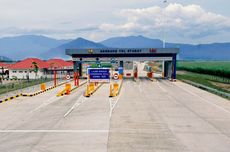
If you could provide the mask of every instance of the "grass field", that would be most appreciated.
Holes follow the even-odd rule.
[[[226,62],[220,61],[179,61],[177,67],[178,70],[183,70],[192,72],[202,74],[206,74],[221,77],[226,78],[230,78],[230,61],[224,61]]]
[[[179,61],[177,70],[178,70],[177,78],[180,80],[187,80],[200,84],[204,85],[208,87],[213,88],[226,93],[230,93],[230,62],[226,61],[227,62],[213,61]]]

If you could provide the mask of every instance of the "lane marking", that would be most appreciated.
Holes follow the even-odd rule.
[[[120,93],[117,98],[115,102],[113,103],[115,104],[112,104],[113,100],[112,98],[109,98],[110,108],[110,112],[109,117],[111,118],[113,111],[119,100],[121,95],[121,93]]]
[[[29,112],[29,114],[33,113],[48,105],[51,104],[56,101],[62,98],[63,97],[58,98],[55,96],[51,98],[48,98],[50,99],[45,102],[41,104],[41,105]]]
[[[230,111],[229,111],[222,107],[216,104],[211,102],[200,96],[192,92],[188,91],[188,90],[183,88],[183,87],[176,85],[174,85],[180,88],[190,94],[198,97],[204,101],[205,102],[209,104],[214,106],[215,107],[220,109],[230,114]]]
[[[141,94],[143,92],[141,88],[141,83],[139,83],[138,88]]]
[[[160,86],[159,81],[156,82],[158,83],[156,83],[159,88],[164,92],[166,93],[167,91],[164,87]]]
[[[0,130],[0,133],[107,133],[110,131],[108,130]]]
[[[66,117],[76,108],[86,101],[86,99],[82,94],[77,100],[73,106],[65,113],[64,118]]]

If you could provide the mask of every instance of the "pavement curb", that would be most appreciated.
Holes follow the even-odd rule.
[[[73,88],[74,89],[70,89],[72,90],[69,92],[71,92],[80,87],[87,83],[87,81],[84,82],[78,86]],[[67,92],[63,93],[59,96],[61,96],[68,95],[65,93]]]
[[[0,100],[0,103],[6,102],[12,100],[21,96],[22,96],[22,94],[18,94],[14,96],[12,96],[3,100]]]
[[[31,93],[22,93],[21,96],[26,97],[31,97],[36,96],[40,94],[48,91],[60,86],[69,82],[64,82],[59,84],[55,86],[52,86],[52,87],[45,89],[47,90],[41,91],[43,90],[33,93],[29,94]]]

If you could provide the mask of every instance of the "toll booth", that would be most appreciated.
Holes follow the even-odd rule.
[[[119,61],[119,65],[120,67],[124,67],[125,62],[128,61],[162,61],[164,64],[162,71],[164,72],[163,76],[172,79],[176,79],[176,66],[177,54],[179,53],[179,49],[177,48],[136,48],[131,49],[127,48],[114,48],[90,49],[77,49],[71,48],[73,49],[66,49],[66,54],[70,56],[72,56],[74,64],[74,71],[78,73],[81,78],[82,74],[82,63],[89,60],[93,60],[97,63],[99,63],[102,61],[111,61],[115,59]]]

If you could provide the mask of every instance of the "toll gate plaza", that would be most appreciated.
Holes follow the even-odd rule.
[[[30,87],[24,92],[12,97],[8,97],[7,100],[0,100],[0,152],[229,152],[230,146],[230,104],[228,100],[180,81],[169,81],[176,79],[176,60],[179,49],[174,48],[168,49],[161,49],[146,48],[142,49],[70,49],[66,50],[66,54],[72,56],[74,61],[74,73],[67,72],[66,79],[57,79],[60,71],[54,71],[54,76],[52,81],[40,84],[35,87],[35,91]],[[159,70],[155,71],[146,61],[161,63]],[[103,63],[108,63],[113,67],[103,67]],[[88,63],[94,63],[97,66],[93,66]]]
[[[111,61],[115,60],[120,62],[120,67],[124,68],[124,61],[150,61],[155,60],[162,61],[163,63],[162,74],[163,72],[163,77],[167,77],[172,79],[176,79],[176,66],[177,54],[179,53],[179,49],[177,48],[139,48],[133,49],[121,48],[119,49],[114,48],[110,49],[68,49],[66,50],[66,54],[72,56],[74,63],[74,71],[79,73],[81,77],[82,73],[82,63],[85,61],[93,61],[93,59],[96,63],[100,63],[102,60]]]

